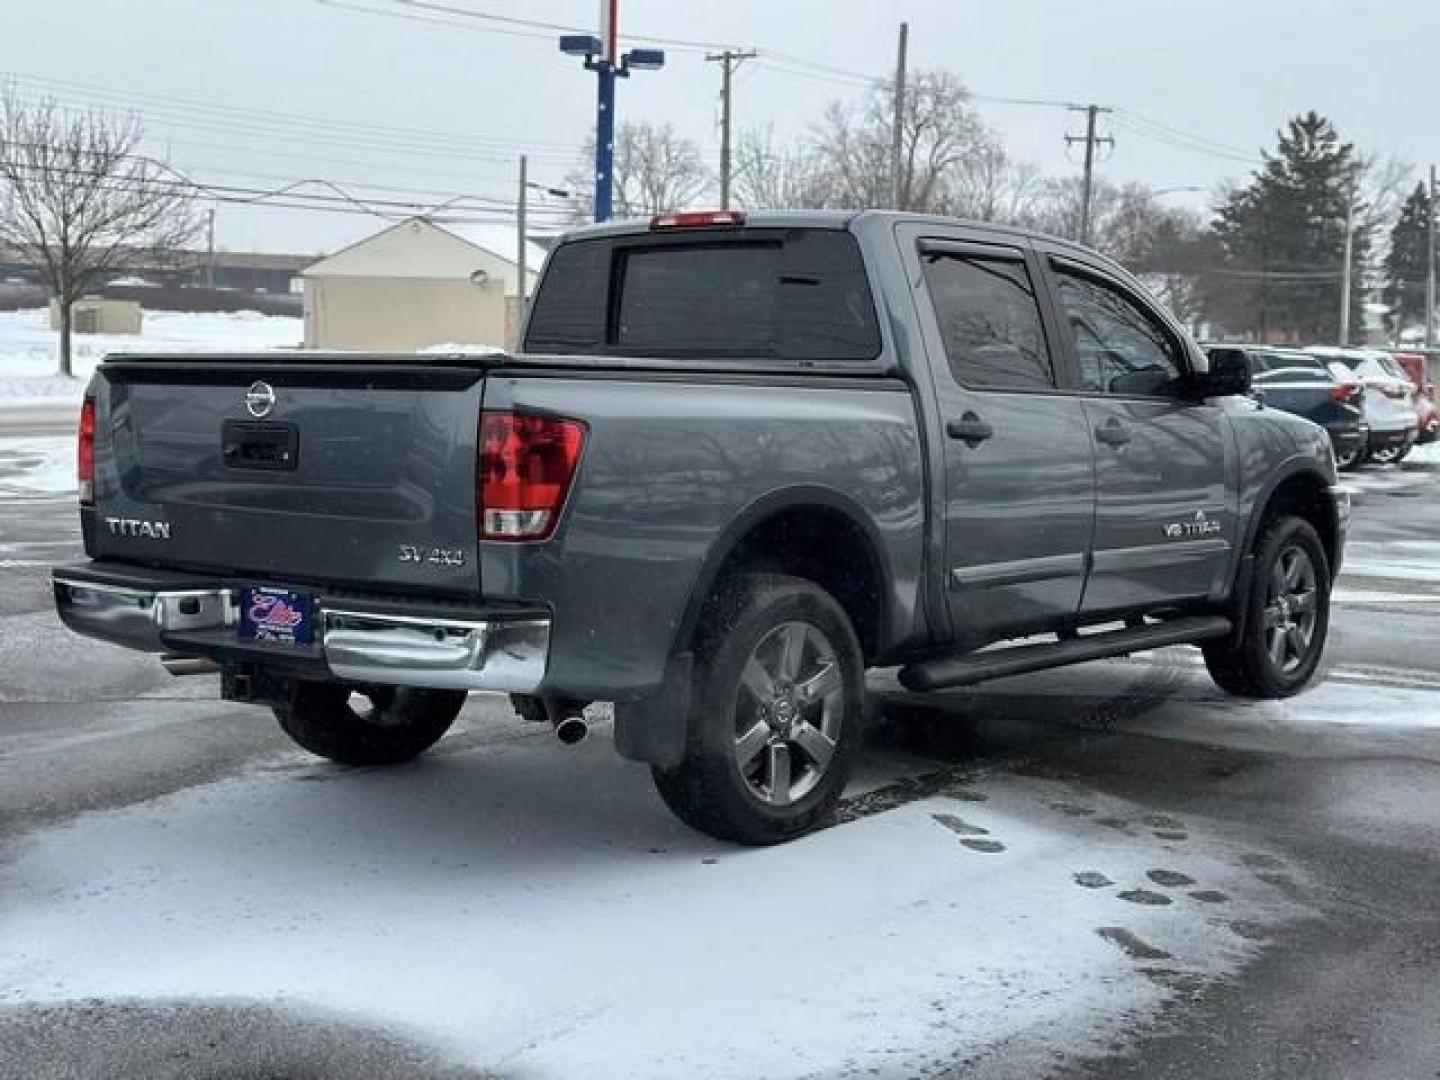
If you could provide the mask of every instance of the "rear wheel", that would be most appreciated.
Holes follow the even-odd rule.
[[[1388,464],[1397,463],[1407,455],[1409,449],[1402,444],[1377,448],[1370,453],[1370,460],[1377,464]]]
[[[863,704],[863,662],[858,641],[845,611],[828,593],[806,580],[775,574],[738,576],[724,591],[702,623],[696,650],[697,661],[686,756],[678,768],[653,770],[655,785],[671,810],[690,826],[718,838],[759,846],[789,839],[814,826],[832,810],[841,795],[859,733]]]
[[[429,748],[445,734],[466,702],[466,692],[386,686],[378,686],[356,689],[338,684],[298,681],[291,686],[287,699],[273,708],[281,727],[301,748],[338,763],[359,766],[387,765],[408,761]]]
[[[1315,529],[1305,520],[1291,516],[1278,516],[1265,525],[1256,544],[1254,570],[1249,586],[1244,631],[1239,641],[1224,641],[1203,647],[1209,674],[1221,688],[1233,694],[1261,698],[1278,698],[1295,694],[1307,685],[1319,664],[1327,636],[1331,582],[1328,560]]]

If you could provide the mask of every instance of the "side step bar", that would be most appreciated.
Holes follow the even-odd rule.
[[[1233,628],[1231,620],[1222,616],[1195,616],[1061,640],[1057,642],[1015,646],[969,654],[961,657],[924,661],[903,667],[897,676],[907,690],[921,692],[972,685],[984,681],[1178,644],[1190,644],[1228,636]]]

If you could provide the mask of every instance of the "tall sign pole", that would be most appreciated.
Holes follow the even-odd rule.
[[[628,77],[632,70],[659,70],[665,63],[664,50],[636,47],[621,55],[618,48],[618,0],[601,0],[599,36],[587,34],[564,34],[559,37],[560,51],[567,55],[583,58],[585,69],[597,73],[597,117],[595,139],[595,160],[594,217],[596,222],[606,222],[612,214],[616,78]]]
[[[616,65],[618,60],[618,0],[600,0],[600,39],[602,48],[597,67],[597,109],[594,215],[596,223],[608,221],[612,215],[615,92]]]

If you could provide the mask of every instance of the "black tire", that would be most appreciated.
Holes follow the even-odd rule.
[[[744,574],[729,581],[702,619],[695,644],[695,671],[686,756],[678,768],[652,770],[655,785],[668,806],[684,823],[715,838],[751,845],[776,844],[804,833],[830,814],[844,789],[863,718],[864,664],[859,643],[845,610],[826,592],[808,580],[777,574]],[[745,766],[740,761],[755,744],[760,747]],[[757,683],[772,690],[768,698],[755,690]],[[783,794],[776,776],[784,776]],[[773,659],[775,672],[765,670]]]
[[[372,687],[355,691],[370,699],[370,708],[357,709],[352,703],[352,687],[334,684],[296,680],[286,701],[273,707],[281,728],[300,746],[314,754],[342,764],[357,766],[391,765],[409,761],[429,748],[446,733],[465,704],[466,692],[397,687]]]
[[[1245,602],[1245,626],[1241,640],[1212,643],[1203,648],[1207,669],[1218,686],[1233,695],[1264,699],[1283,698],[1299,692],[1311,681],[1321,659],[1327,637],[1331,583],[1329,563],[1317,533],[1306,520],[1281,514],[1263,524],[1255,546],[1254,570]],[[1308,590],[1297,586],[1294,592],[1276,588],[1288,569],[1300,563],[1287,561],[1298,551],[1313,571],[1313,586]],[[1307,638],[1304,632],[1309,607],[1296,598],[1308,593],[1312,596],[1314,618]],[[1285,628],[1295,626],[1298,640]],[[1273,649],[1279,637],[1280,659]]]

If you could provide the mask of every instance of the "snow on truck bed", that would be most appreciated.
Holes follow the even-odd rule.
[[[30,309],[0,313],[0,407],[78,401],[93,369],[107,353],[129,351],[188,352],[254,351],[300,347],[303,337],[302,320],[294,317],[268,316],[254,312],[204,313],[145,311],[141,335],[78,334],[73,337],[73,364],[76,377],[71,380],[58,375],[58,333],[50,329],[46,309]]]

